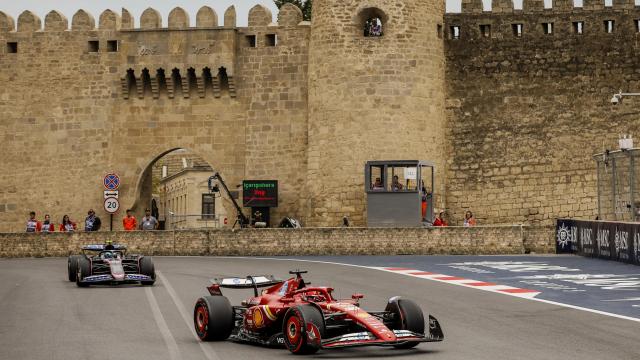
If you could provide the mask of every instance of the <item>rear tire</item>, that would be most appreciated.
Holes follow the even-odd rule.
[[[154,284],[156,279],[154,265],[152,259],[149,257],[142,257],[140,260],[140,274],[148,276],[152,278],[152,280],[150,281],[141,281],[141,284],[149,286]]]
[[[225,340],[230,336],[235,324],[234,314],[233,309],[228,299],[223,296],[206,296],[197,300],[194,310],[194,327],[199,338],[203,341],[220,341]]]
[[[77,260],[77,270],[78,268],[76,279],[76,283],[78,287],[87,287],[90,285],[87,283],[83,283],[82,280],[86,277],[91,276],[91,264],[89,260],[85,257],[80,256]]]
[[[68,257],[68,280],[71,282],[75,282],[76,280],[78,269],[78,264],[77,266],[78,258],[81,256],[77,255],[72,255]]]
[[[416,333],[423,334],[425,329],[424,316],[420,307],[414,302],[410,300],[398,297],[389,300],[385,310],[394,313],[396,320],[390,327],[393,330],[408,330]],[[414,347],[420,343],[413,341],[393,346],[399,349],[406,349]]]
[[[283,333],[285,344],[291,353],[299,355],[315,354],[321,347],[321,341],[325,332],[325,327],[324,318],[321,311],[316,307],[312,305],[300,305],[289,309],[286,313],[283,320]]]

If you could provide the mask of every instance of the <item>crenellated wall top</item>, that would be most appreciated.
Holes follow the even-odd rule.
[[[202,6],[195,15],[195,25],[191,26],[190,14],[180,7],[175,7],[165,20],[157,9],[148,8],[140,15],[138,28],[134,28],[134,18],[129,11],[123,8],[120,14],[108,9],[101,13],[97,22],[95,17],[87,11],[80,9],[73,15],[70,26],[66,17],[58,11],[52,11],[47,14],[44,20],[44,26],[40,18],[31,11],[23,11],[16,21],[6,13],[0,11],[0,32],[16,32],[59,31],[122,30],[188,29],[224,27],[225,28],[237,28],[237,18],[235,6],[231,6],[225,11],[222,25],[218,19],[218,15],[215,10],[208,6]],[[309,25],[303,21],[301,11],[294,5],[288,4],[283,6],[279,19],[280,23],[273,23],[273,16],[270,9],[262,5],[256,5],[248,12],[248,27],[286,26]]]
[[[612,6],[605,6],[605,0],[583,0],[583,6],[576,6],[573,0],[552,0],[551,7],[545,8],[545,0],[522,0],[522,9],[516,9],[512,0],[491,0],[491,10],[484,10],[483,0],[461,0],[461,13],[449,13],[446,15],[483,14],[526,13],[538,13],[543,12],[552,14],[555,13],[578,12],[589,11],[596,11],[608,9],[613,10],[631,10],[636,8],[635,0],[612,0]]]

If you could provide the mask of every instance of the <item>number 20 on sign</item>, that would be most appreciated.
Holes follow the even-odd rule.
[[[105,199],[104,204],[104,208],[106,212],[111,214],[116,213],[119,209],[119,202],[117,198],[113,197],[109,197]]]

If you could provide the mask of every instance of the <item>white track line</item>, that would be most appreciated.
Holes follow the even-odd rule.
[[[168,349],[169,353],[169,358],[172,360],[181,360],[182,358],[177,344],[167,325],[167,324],[161,312],[157,302],[153,293],[150,287],[146,287],[145,292],[157,325],[159,330]]]
[[[175,291],[171,285],[168,280],[160,271],[156,271],[155,273],[157,277],[161,280],[168,292],[179,312],[185,323],[190,330],[190,331],[195,338],[207,359],[210,360],[220,360],[220,359],[214,350],[207,346],[200,340],[195,332],[193,320],[187,311],[184,305],[177,295]]]
[[[602,311],[558,302],[531,297],[523,296],[516,296],[522,299],[535,301],[554,305],[574,309],[611,317],[638,322],[640,322],[640,318],[636,318]],[[394,273],[400,275],[406,275],[399,272],[395,272],[386,270],[382,270],[376,267],[324,261],[299,259],[277,258],[259,257],[261,258],[251,257],[219,257],[217,258],[240,259],[265,260],[288,261],[294,261],[315,263],[346,266],[382,271]],[[437,281],[430,278],[432,277],[413,276],[415,277],[430,280]],[[511,296],[515,295],[503,292],[494,292],[494,293]],[[468,286],[464,287],[480,290],[482,288]],[[443,282],[449,284],[453,284],[450,282]]]

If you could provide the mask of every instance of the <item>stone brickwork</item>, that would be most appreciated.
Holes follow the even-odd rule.
[[[365,224],[364,167],[367,160],[417,159],[434,161],[440,169],[444,169],[445,122],[444,111],[445,94],[443,41],[437,37],[437,24],[442,24],[445,2],[428,0],[383,1],[337,0],[314,2],[309,63],[309,134],[307,183],[308,213],[315,225],[335,226],[345,214],[356,224]],[[364,22],[374,17],[381,18],[384,37],[363,37]],[[444,185],[436,188],[436,193],[444,194]]]
[[[604,1],[585,2],[584,8],[574,8],[572,1],[554,1],[553,8],[545,9],[542,1],[524,1],[524,10],[514,10],[511,1],[493,1],[493,12],[482,12],[481,0],[464,1],[462,13],[445,15],[445,29],[448,133],[451,145],[447,180],[448,184],[447,205],[455,223],[459,223],[467,209],[472,210],[480,223],[505,223],[552,224],[557,217],[594,219],[597,214],[596,165],[591,156],[606,149],[617,149],[618,135],[630,133],[640,137],[640,122],[636,110],[639,101],[632,97],[614,108],[609,101],[615,92],[640,92],[638,45],[640,10],[628,1],[614,1],[613,7],[604,8]],[[613,20],[612,34],[606,31],[607,20]],[[515,36],[518,23],[522,26],[522,36]],[[546,24],[552,24],[552,34],[545,34]],[[454,26],[459,28],[459,39],[454,39]],[[575,33],[580,22],[584,33]]]
[[[53,10],[43,20],[27,10],[15,20],[0,11],[0,172],[0,231],[22,231],[29,210],[50,214],[57,223],[64,213],[79,221],[91,206],[104,219],[101,177],[113,170],[121,176],[121,209],[133,208],[139,216],[151,197],[152,163],[175,149],[187,149],[219,171],[232,189],[244,179],[279,180],[279,207],[271,213],[275,223],[285,215],[300,219],[305,226],[337,226],[346,214],[354,225],[366,224],[363,171],[366,160],[420,159],[434,161],[437,166],[436,207],[446,207],[452,224],[459,225],[466,210],[473,210],[480,224],[551,224],[556,217],[596,217],[596,172],[592,154],[614,146],[619,133],[640,134],[634,98],[612,108],[608,101],[617,90],[640,92],[638,45],[640,11],[630,0],[615,0],[612,7],[604,7],[604,1],[586,1],[584,8],[574,8],[571,1],[555,1],[551,10],[540,0],[524,0],[523,10],[514,10],[511,0],[494,0],[491,12],[484,11],[481,0],[463,0],[461,14],[445,14],[443,1],[315,0],[312,23],[302,21],[301,11],[291,4],[283,6],[276,20],[267,8],[258,5],[248,13],[248,27],[237,27],[234,6],[219,15],[206,5],[193,15],[177,7],[164,19],[154,8],[142,12],[136,29],[131,13],[106,10],[96,18],[81,9],[69,19]],[[381,19],[384,37],[364,37],[364,23],[371,18]]]
[[[0,169],[0,231],[21,231],[28,212],[35,209],[40,217],[49,212],[57,223],[65,213],[77,220],[83,219],[88,208],[95,208],[104,221],[108,217],[102,209],[102,176],[113,170],[121,176],[120,198],[122,209],[133,208],[139,216],[151,198],[151,165],[164,155],[178,148],[187,149],[221,172],[230,186],[244,179],[279,179],[281,206],[274,215],[288,214],[300,217],[299,194],[304,184],[306,156],[307,45],[310,27],[289,8],[283,25],[274,24],[266,8],[258,6],[251,11],[248,28],[236,28],[234,7],[225,11],[224,24],[218,24],[216,11],[203,7],[196,18],[196,27],[189,27],[188,14],[178,7],[165,20],[152,8],[140,15],[141,29],[133,29],[131,15],[125,9],[120,15],[107,10],[97,19],[80,9],[69,22],[54,10],[43,22],[31,12],[24,12],[16,21],[0,12],[0,120],[2,162]],[[256,47],[249,47],[248,34],[257,36]],[[277,36],[276,46],[266,43],[269,34]]]
[[[524,226],[487,226],[471,228],[457,227],[424,229],[354,228],[261,229],[233,230],[136,232],[60,233],[44,234],[8,233],[0,234],[0,257],[66,256],[78,252],[82,245],[104,242],[108,239],[127,245],[130,252],[152,255],[183,256],[205,255],[220,256],[286,256],[309,255],[378,255],[485,254],[521,254],[529,250],[524,247],[529,233],[535,233],[543,242],[553,238],[553,231],[545,228],[541,229]]]

